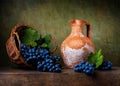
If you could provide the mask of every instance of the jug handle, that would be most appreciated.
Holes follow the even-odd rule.
[[[91,32],[91,28],[90,24],[86,23],[87,31],[87,36],[91,41],[92,37]]]

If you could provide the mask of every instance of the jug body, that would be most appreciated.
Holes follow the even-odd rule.
[[[91,52],[94,52],[94,45],[91,40],[91,30],[90,25],[86,22],[82,20],[71,20],[71,23],[70,21],[72,28],[72,30],[70,35],[62,42],[61,47],[61,52],[63,60],[65,64],[68,68],[72,68],[81,61],[86,61],[88,56]],[[83,26],[87,25],[85,26],[87,26],[87,36],[85,36],[82,30]]]

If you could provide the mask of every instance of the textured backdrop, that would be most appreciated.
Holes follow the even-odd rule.
[[[69,25],[69,20],[74,19],[81,19],[89,22],[92,26],[92,33],[93,39],[92,39],[95,45],[96,50],[101,49],[102,49],[105,59],[110,60],[112,61],[114,65],[120,66],[120,17],[120,1],[118,0],[0,0],[0,66],[5,66],[12,65],[12,64],[9,60],[6,52],[5,45],[6,40],[8,39],[10,34],[11,28],[15,26],[16,24],[21,23],[27,24],[33,27],[43,34],[49,33],[53,36],[55,37],[58,42],[58,43],[60,47],[61,42],[70,34],[71,30],[70,23]],[[60,54],[60,50],[58,49],[56,54]]]

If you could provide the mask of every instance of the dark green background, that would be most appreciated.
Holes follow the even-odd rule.
[[[69,20],[74,19],[81,19],[89,22],[92,26],[92,31],[93,39],[92,39],[95,45],[96,50],[101,49],[103,50],[103,54],[106,60],[110,60],[114,63],[112,64],[115,65],[120,66],[120,17],[120,1],[118,0],[0,0],[0,66],[7,66],[12,65],[7,55],[5,45],[6,41],[9,37],[12,26],[13,28],[16,24],[21,23],[27,24],[38,30],[43,34],[49,33],[53,36],[55,37],[58,42],[58,43],[60,47],[61,42],[70,34],[71,30],[70,23],[69,25]],[[60,56],[60,51],[58,48],[57,54],[59,54]]]

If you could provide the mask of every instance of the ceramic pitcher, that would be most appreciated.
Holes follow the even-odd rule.
[[[72,30],[69,36],[62,42],[61,47],[61,52],[63,60],[65,64],[68,68],[72,68],[81,61],[86,61],[88,56],[91,52],[94,52],[94,45],[91,40],[91,28],[90,24],[85,21],[81,20],[71,20],[70,22],[72,29]],[[86,31],[86,35],[84,34],[82,28],[83,30],[83,28],[85,25],[87,29]]]

